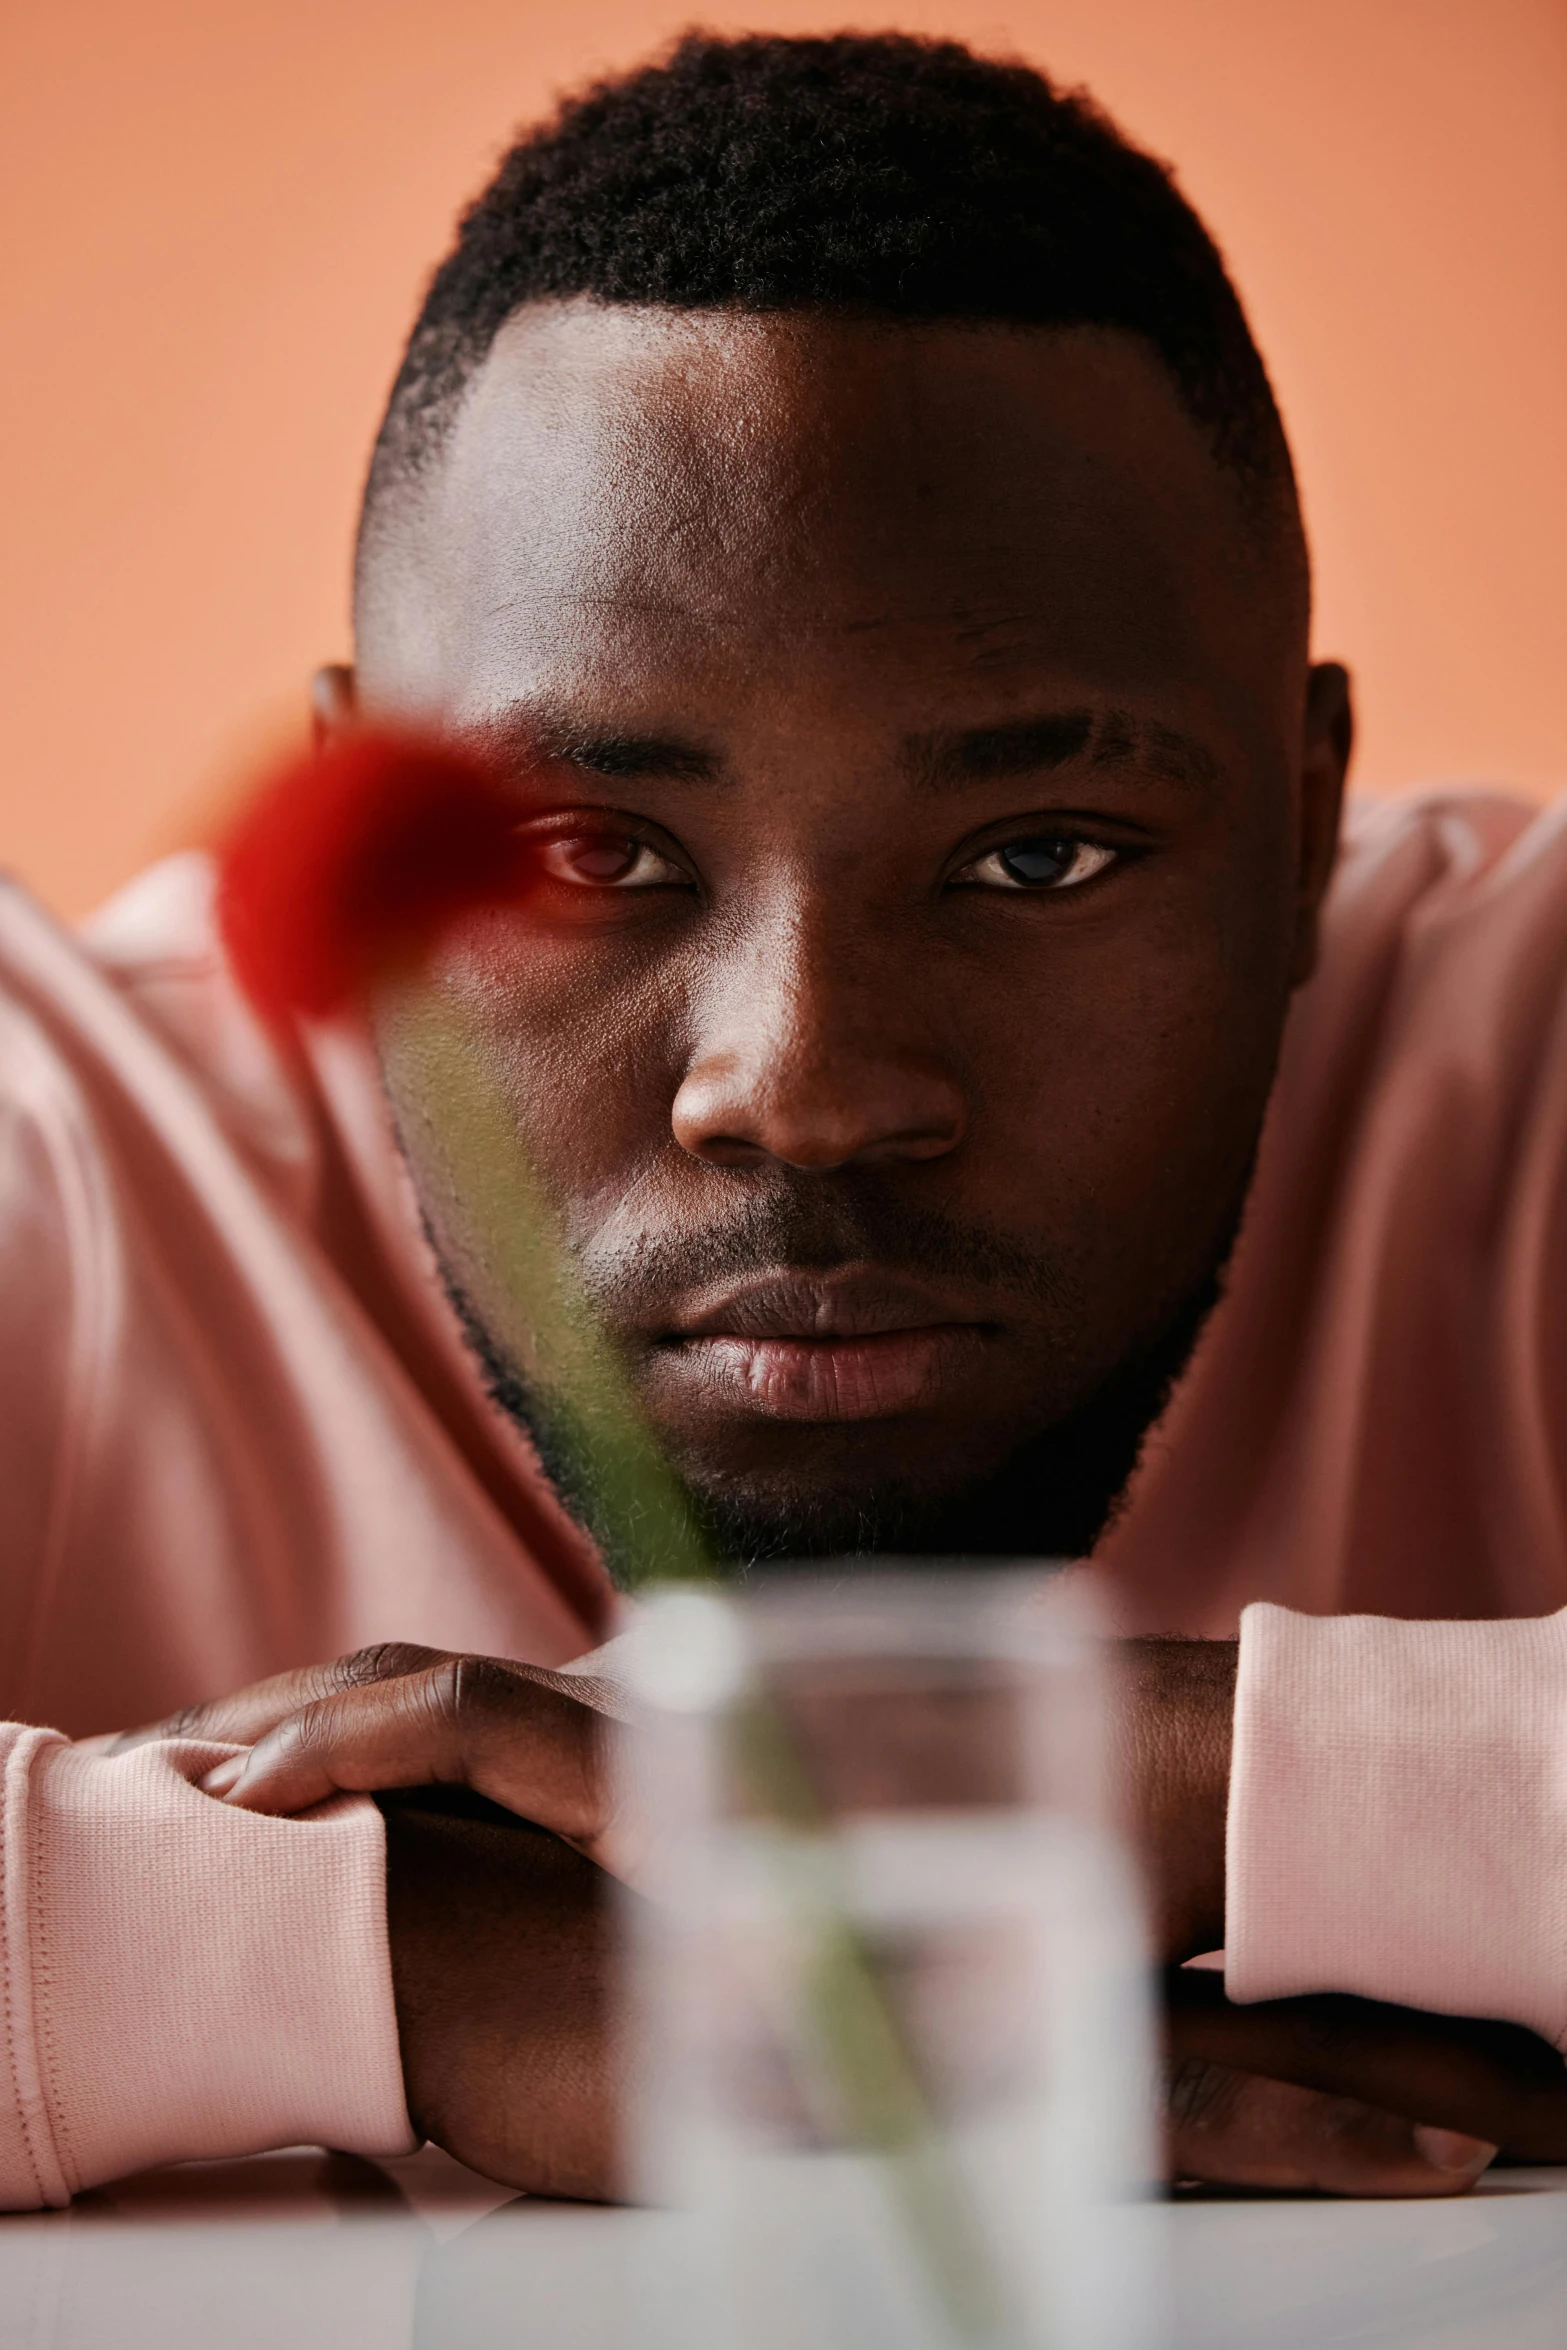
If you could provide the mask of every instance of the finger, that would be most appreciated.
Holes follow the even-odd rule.
[[[1523,2027],[1502,2022],[1433,2015],[1336,1993],[1238,2006],[1226,2000],[1219,1976],[1181,1969],[1166,1976],[1166,2022],[1172,2056],[1197,2058],[1369,2104],[1502,2146],[1512,2155],[1539,2162],[1567,2161],[1567,2067],[1554,2047]]]
[[[1496,2154],[1496,2145],[1453,2132],[1426,2128],[1361,2101],[1305,2089],[1197,2058],[1172,2065],[1167,2083],[1167,2160],[1171,2176],[1239,2187],[1363,2197],[1432,2197],[1466,2193]]]
[[[408,1643],[377,1643],[331,1661],[275,1675],[222,1698],[183,1709],[156,1722],[123,1733],[107,1751],[116,1754],[153,1741],[183,1738],[250,1744],[298,1709],[342,1690],[414,1672],[438,1660],[445,1652]]]
[[[374,1684],[334,1691],[295,1711],[262,1738],[250,1753],[218,1766],[203,1783],[207,1791],[243,1808],[277,1814],[301,1811],[338,1793],[461,1784],[590,1851],[608,1828],[603,1704],[584,1701],[581,1683],[495,1659],[446,1656],[420,1670]],[[589,1685],[590,1696],[603,1698],[603,1685]]]

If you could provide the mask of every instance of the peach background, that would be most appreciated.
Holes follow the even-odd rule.
[[[258,749],[296,725],[308,667],[346,651],[346,562],[362,462],[419,285],[511,126],[587,70],[628,60],[678,27],[689,10],[648,0],[10,0],[0,24],[0,302],[9,348],[0,387],[6,562],[0,594],[0,688],[9,736],[0,797],[0,859],[73,911],[193,827]],[[1227,249],[1275,372],[1302,468],[1319,569],[1319,645],[1352,660],[1362,694],[1361,785],[1386,789],[1456,775],[1502,780],[1542,797],[1567,778],[1567,17],[1561,0],[1013,0],[913,0],[850,15],[1017,47],[1067,80],[1087,79],[1134,132],[1171,156]],[[721,22],[814,30],[841,19],[777,0]]]

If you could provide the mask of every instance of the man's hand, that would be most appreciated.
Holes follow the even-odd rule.
[[[251,1752],[209,1775],[209,1789],[236,1805],[277,1813],[302,1809],[339,1790],[377,1791],[388,1820],[392,1956],[410,2108],[424,2133],[487,2174],[542,2192],[604,2195],[614,2190],[613,2124],[621,2069],[609,1989],[611,1925],[603,1865],[630,1866],[611,1803],[604,1729],[623,1701],[608,1683],[415,1648],[383,1648],[276,1680],[138,1735],[182,1735],[251,1742]],[[1518,2027],[1438,2018],[1336,1996],[1232,2007],[1216,1976],[1173,1968],[1167,1979],[1170,2174],[1236,2186],[1396,2196],[1452,2194],[1467,2189],[1498,2147],[1534,2161],[1567,2161],[1567,2070],[1554,2050]],[[1218,1945],[1223,1935],[1223,1828],[1235,1651],[1230,1643],[1128,1642],[1131,1682],[1122,1743],[1133,1814],[1149,1864],[1163,1948],[1176,1959]],[[472,1789],[469,1796],[387,1795],[385,1790]],[[534,1824],[513,1826],[493,1805]]]
[[[561,1838],[600,1864],[626,1872],[613,1843],[606,1724],[626,1711],[623,1693],[605,1679],[398,1643],[384,1643],[327,1663],[280,1675],[121,1737],[114,1752],[156,1738],[199,1738],[245,1745],[251,1751],[216,1766],[203,1782],[206,1792],[243,1808],[276,1815],[296,1813],[339,1793],[461,1786]]]
[[[615,1977],[616,1905],[627,1900],[595,1862],[605,1838],[604,1714],[618,1699],[606,1683],[415,1647],[386,1645],[263,1683],[121,1738],[118,1750],[155,1738],[184,1737],[248,1744],[252,1751],[208,1776],[242,1806],[277,1813],[301,1810],[341,1789],[376,1791],[386,1821],[388,1927],[405,2092],[415,2129],[481,2173],[536,2194],[607,2200],[620,2192],[618,2127],[623,2101]]]
[[[1543,2163],[1567,2162],[1567,2067],[1552,2046],[1518,2025],[1425,2014],[1350,1996],[1322,1995],[1241,2006],[1229,2003],[1215,1974],[1177,1968],[1165,1979],[1169,2061],[1168,2131],[1171,2175],[1249,2186],[1367,2195],[1427,2195],[1464,2191],[1501,2147],[1512,2159]]]
[[[284,1674],[122,1738],[121,1747],[152,1737],[197,1736],[246,1744],[252,1752],[216,1767],[206,1789],[245,1808],[277,1814],[296,1812],[337,1793],[459,1783],[561,1836],[604,1865],[625,1873],[630,1857],[614,1848],[604,1724],[625,1711],[624,1694],[607,1680],[389,1642],[320,1666]],[[1160,1957],[1175,1962],[1221,1946],[1223,1940],[1225,1827],[1237,1649],[1235,1643],[1146,1638],[1121,1643],[1120,1767],[1133,1834],[1144,1862]]]

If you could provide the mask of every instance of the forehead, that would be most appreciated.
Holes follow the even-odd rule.
[[[1098,332],[630,309],[576,301],[530,306],[509,321],[473,382],[442,452],[373,543],[360,600],[360,667],[371,698],[477,717],[516,700],[679,674],[687,690],[767,692],[802,683],[854,694],[1034,690],[1044,676],[1105,693],[1193,689],[1269,701],[1304,649],[1271,565],[1154,355],[1129,337]]]

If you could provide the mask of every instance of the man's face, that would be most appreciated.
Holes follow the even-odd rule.
[[[516,757],[519,819],[540,845],[540,886],[517,914],[476,919],[450,941],[430,978],[481,1052],[659,1437],[693,1488],[754,1549],[909,1541],[1018,1459],[1041,1458],[1037,1548],[1051,1543],[1050,1459],[1029,1447],[1158,1349],[1210,1284],[1244,1193],[1291,985],[1305,970],[1342,779],[1328,687],[1308,695],[1298,591],[1266,557],[1154,359],[1125,337],[635,311],[570,302],[523,311],[501,334],[429,479],[374,553],[361,607],[360,697],[367,710],[433,713]],[[381,1028],[386,1075],[427,1217],[450,1274],[501,1358],[525,1351],[484,1200],[447,1147],[447,1066],[393,1016]]]

